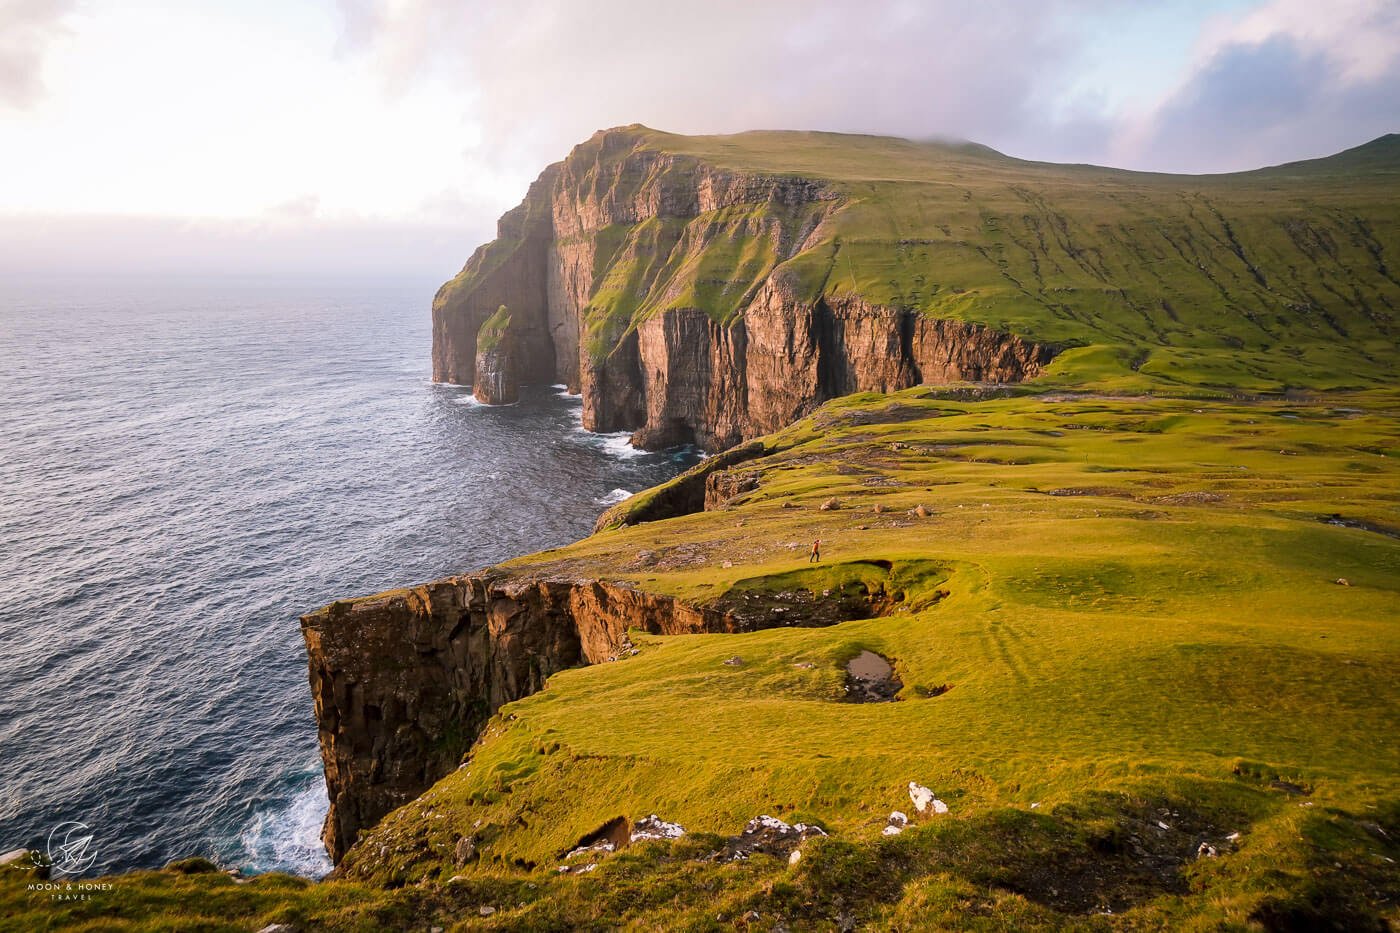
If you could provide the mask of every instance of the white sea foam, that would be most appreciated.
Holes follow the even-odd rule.
[[[648,455],[650,452],[631,446],[631,432],[625,431],[606,433],[592,432],[583,427],[581,407],[572,411],[571,415],[574,422],[574,433],[587,443],[600,448],[610,455],[622,459],[632,459]]]
[[[623,459],[628,459],[647,455],[647,451],[636,448],[631,443],[631,432],[624,431],[610,434],[600,434],[596,435],[601,441],[602,448],[611,455]]]
[[[43,638],[0,650],[0,685],[18,684],[30,701],[0,742],[5,765],[23,781],[0,780],[0,827],[49,826],[54,813],[102,814],[100,858],[105,872],[153,868],[193,852],[206,852],[229,866],[322,873],[327,867],[315,834],[326,807],[302,715],[286,716],[306,703],[306,670],[260,662],[269,646],[251,635],[259,622],[344,592],[371,592],[389,580],[426,579],[458,561],[464,536],[489,552],[531,551],[552,545],[592,522],[603,508],[592,500],[619,485],[639,490],[670,478],[681,465],[660,454],[623,460],[603,453],[603,439],[572,433],[582,405],[545,386],[526,388],[519,408],[469,409],[452,419],[450,406],[475,404],[466,385],[428,385],[421,328],[404,328],[400,300],[369,298],[353,287],[323,308],[309,306],[298,287],[245,293],[215,281],[167,290],[165,282],[137,300],[123,291],[34,292],[36,318],[69,321],[85,352],[59,352],[43,326],[6,333],[23,365],[0,368],[0,391],[16,428],[0,431],[0,457],[23,482],[0,484],[0,562],[13,605],[27,605],[26,624]],[[574,494],[517,495],[522,451],[544,477],[561,478]],[[369,536],[350,534],[316,515],[360,516],[367,501],[394,519]],[[107,713],[120,740],[92,749],[51,736],[82,733],[95,715]],[[419,508],[449,486],[490,483],[494,473],[503,496],[458,496],[449,510]],[[116,806],[131,775],[161,774],[160,794],[144,795],[137,806]],[[328,325],[339,327],[338,366],[326,367],[319,356]],[[207,767],[160,771],[177,751]],[[203,624],[207,630],[194,643],[171,635]],[[92,655],[90,671],[58,661]],[[53,579],[80,580],[55,594]],[[68,469],[88,460],[103,469]]]
[[[313,878],[321,878],[333,868],[319,835],[329,806],[324,784],[319,777],[288,801],[257,814],[241,835],[241,841],[247,856],[248,867],[255,871],[282,871]]]
[[[602,505],[613,505],[624,501],[632,497],[633,493],[625,489],[619,488],[615,488],[603,496],[597,498],[595,501]]]
[[[514,402],[502,404],[492,404],[483,402],[476,398],[473,394],[468,393],[451,399],[454,403],[468,407],[475,408],[507,408],[516,406],[518,402]]]

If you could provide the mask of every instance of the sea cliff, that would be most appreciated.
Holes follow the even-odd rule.
[[[592,431],[633,431],[635,445],[652,448],[691,442],[713,452],[776,430],[843,394],[965,381],[1011,383],[1048,375],[1064,385],[1144,373],[1167,385],[1209,392],[1266,386],[1275,381],[1329,388],[1361,384],[1384,371],[1395,337],[1394,220],[1387,195],[1399,141],[1389,136],[1330,159],[1222,176],[1175,176],[1020,161],[982,147],[812,133],[751,133],[728,137],[683,137],[632,126],[600,131],[542,174],[433,302],[433,374],[438,382],[488,386],[483,393],[500,397],[500,383],[562,383],[583,396],[583,424]],[[510,367],[479,353],[482,340],[512,347]],[[501,334],[490,322],[501,306],[510,308],[510,324]]]
[[[732,615],[594,579],[487,571],[357,600],[337,602],[303,618],[303,631],[311,661],[310,674],[331,808],[322,835],[332,859],[338,862],[360,834],[392,809],[409,802],[458,765],[490,717],[503,705],[540,690],[550,675],[562,669],[616,658],[627,648],[629,628],[659,634],[737,631],[743,624]]]
[[[804,132],[685,138],[632,127],[601,133],[544,174],[434,304],[434,374],[503,404],[519,383],[558,380],[583,393],[588,426],[632,429],[646,446],[689,440],[722,451],[681,476],[611,507],[579,542],[431,584],[336,602],[302,619],[331,808],[324,839],[338,866],[322,883],[272,874],[249,877],[197,857],[102,882],[112,896],[70,898],[34,888],[40,852],[0,857],[0,914],[12,927],[135,930],[1091,929],[1394,930],[1400,916],[1400,746],[1385,740],[1400,719],[1400,393],[1397,389],[1400,136],[1323,159],[1226,176],[1182,177],[1023,162],[981,148]],[[964,378],[1021,385],[902,386]]]
[[[499,305],[512,309],[511,333],[520,352],[519,377],[524,382],[559,381],[584,397],[583,426],[597,432],[634,431],[634,444],[648,449],[691,442],[714,451],[775,430],[808,413],[826,399],[858,391],[891,391],[925,383],[972,381],[1016,382],[1037,374],[1054,356],[1055,348],[984,326],[866,300],[857,294],[825,295],[822,282],[788,261],[824,247],[832,231],[827,219],[850,201],[839,186],[815,178],[721,168],[694,157],[656,150],[641,127],[602,131],[538,177],[521,204],[500,219],[497,239],[477,250],[460,275],[440,289],[433,306],[433,369],[435,381],[471,385],[497,377],[477,367],[480,334]]]
[[[517,383],[559,381],[582,393],[586,427],[630,431],[642,447],[692,442],[719,452],[680,477],[608,509],[587,539],[478,572],[331,605],[302,618],[331,807],[324,833],[337,884],[411,893],[427,916],[506,908],[521,929],[661,916],[750,926],[751,913],[813,927],[956,925],[971,898],[1004,926],[1056,928],[1097,914],[1160,928],[1194,915],[1278,930],[1344,915],[1358,928],[1394,909],[1393,856],[1396,762],[1372,741],[1394,717],[1395,467],[1395,369],[1400,141],[1389,137],[1333,159],[1205,180],[1018,162],[985,150],[801,133],[688,140],[633,127],[600,133],[548,170],[434,303],[433,375],[504,403]],[[737,859],[741,840],[772,826],[820,826],[796,848]],[[876,691],[853,682],[853,660],[875,656],[891,674]],[[634,838],[629,828],[661,824],[681,834]]]

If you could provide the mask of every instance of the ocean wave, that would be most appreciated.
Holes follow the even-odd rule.
[[[615,488],[608,493],[594,500],[599,504],[609,506],[617,504],[626,500],[632,497],[635,494],[623,488]]]
[[[594,434],[603,450],[615,457],[622,459],[630,459],[647,456],[651,452],[634,447],[631,443],[631,432],[623,431],[614,433]]]
[[[582,411],[580,407],[570,412],[571,419],[574,423],[573,432],[576,437],[589,445],[601,448],[605,452],[617,458],[627,460],[648,456],[651,452],[634,447],[631,443],[632,432],[626,431],[603,433],[590,431],[583,426]]]
[[[473,408],[510,408],[518,405],[519,401],[509,403],[499,404],[485,403],[476,398],[474,394],[468,393],[452,399],[453,403]]]
[[[317,879],[328,873],[333,867],[319,835],[329,806],[323,780],[318,776],[311,783],[288,800],[257,814],[241,835],[240,839],[246,856],[246,867],[255,872],[280,871]]]
[[[616,438],[621,458],[605,454],[602,438],[574,434],[583,406],[545,386],[525,387],[519,407],[478,411],[466,385],[428,385],[421,314],[411,301],[364,299],[347,287],[348,303],[317,317],[296,294],[270,293],[258,309],[224,296],[220,285],[207,297],[155,294],[137,308],[97,288],[89,305],[54,298],[40,314],[5,317],[17,364],[0,371],[0,391],[23,422],[18,431],[0,431],[0,458],[19,479],[0,488],[0,572],[22,614],[1,612],[0,683],[21,691],[28,702],[0,720],[5,776],[0,782],[0,838],[7,849],[27,842],[60,813],[88,821],[100,832],[99,873],[154,867],[202,851],[226,865],[319,874],[327,868],[316,834],[326,808],[322,777],[310,771],[317,735],[300,630],[279,623],[337,594],[377,592],[406,581],[433,579],[462,566],[483,566],[588,534],[601,508],[593,499],[618,486],[638,490],[670,478],[683,466],[662,455],[641,457]],[[328,327],[335,327],[345,366],[327,370],[322,360]],[[103,740],[103,712],[125,710],[113,724],[119,739]],[[542,488],[539,496],[511,494],[529,483]],[[489,486],[502,496],[469,494]]]

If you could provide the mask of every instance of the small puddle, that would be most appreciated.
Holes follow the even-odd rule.
[[[870,650],[864,650],[847,663],[846,693],[848,701],[861,703],[894,701],[903,684],[896,675],[890,660]]]

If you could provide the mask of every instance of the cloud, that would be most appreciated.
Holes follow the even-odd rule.
[[[477,244],[491,237],[494,217],[479,210],[447,220],[395,221],[373,218],[318,218],[273,211],[259,217],[227,219],[113,215],[68,215],[46,214],[0,215],[0,280],[76,276],[318,276],[364,279],[409,278],[434,286],[457,271]]]
[[[857,4],[813,4],[796,0],[712,0],[678,16],[676,7],[647,0],[520,0],[512,4],[470,5],[419,0],[374,4],[361,0],[343,0],[344,47],[373,57],[391,92],[426,76],[449,80],[472,94],[464,102],[501,160],[552,161],[600,127],[636,122],[679,132],[731,132],[757,128],[811,128],[917,136],[954,135],[989,142],[1023,141],[1045,123],[1039,97],[1073,62],[1077,47],[1070,17],[1125,4],[1112,0],[1026,4],[1009,0],[986,0],[971,10],[964,3],[881,0]]]
[[[461,88],[463,111],[479,124],[493,164],[542,166],[600,127],[635,122],[686,133],[732,132],[756,128],[792,128],[970,138],[1025,157],[1180,171],[1221,171],[1316,155],[1355,145],[1400,125],[1399,5],[1392,0],[1274,0],[1207,21],[1193,57],[1179,65],[1181,76],[1168,96],[1137,111],[1109,111],[1102,93],[1071,90],[1093,42],[1114,41],[1113,28],[1133,22],[1133,4],[1111,0],[1053,0],[1035,5],[1001,0],[968,3],[871,0],[857,4],[813,4],[796,0],[715,0],[678,17],[673,6],[640,0],[520,0],[513,4],[466,5],[442,0],[342,0],[345,50],[371,57],[391,94],[429,76]]]
[[[1127,120],[1118,135],[1115,154],[1120,160],[1162,170],[1203,172],[1235,170],[1330,154],[1400,128],[1400,5],[1390,0],[1335,0],[1331,4],[1274,0],[1231,22],[1219,22],[1205,34],[1194,62],[1180,85],[1136,125]]]
[[[73,10],[73,0],[0,0],[0,105],[16,109],[29,109],[43,96],[43,65],[46,54],[52,42],[66,33],[64,19]]]
[[[304,222],[316,218],[320,211],[321,203],[320,197],[314,194],[307,194],[293,198],[271,207],[264,214],[275,220],[290,222]]]
[[[105,263],[113,270],[242,272],[393,271],[443,278],[452,274],[541,169],[599,128],[637,121],[683,134],[786,128],[968,138],[1026,158],[1173,171],[1224,171],[1328,154],[1400,127],[1400,4],[1393,0],[1259,0],[1248,9],[1203,21],[1197,0],[1145,17],[1135,0],[956,0],[870,0],[832,5],[793,0],[717,0],[684,8],[651,0],[519,0],[465,4],[454,0],[339,0],[339,14],[218,13],[205,5],[94,4],[76,18],[72,0],[0,0],[0,146],[11,164],[11,189],[0,192],[0,274]],[[242,215],[242,221],[189,221],[128,214]],[[55,104],[20,113],[41,98],[47,62]],[[259,48],[259,68],[246,70],[248,48]]]

